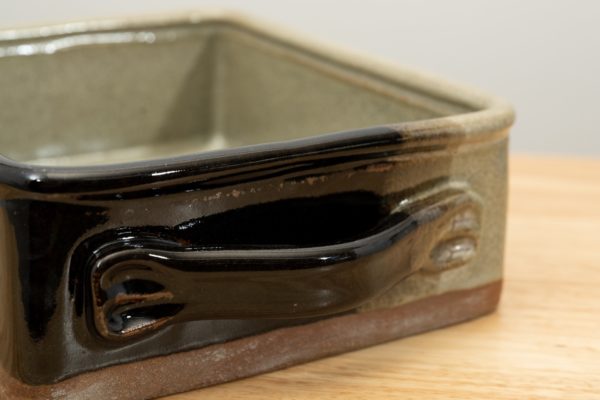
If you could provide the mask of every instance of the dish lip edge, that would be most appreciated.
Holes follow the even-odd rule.
[[[370,72],[393,81],[430,96],[468,104],[474,111],[421,120],[401,122],[304,137],[299,139],[277,141],[169,157],[129,162],[88,166],[45,166],[18,161],[0,154],[0,183],[26,192],[43,193],[65,193],[72,192],[77,183],[105,178],[112,182],[151,173],[154,182],[169,180],[193,173],[197,174],[209,170],[212,166],[229,162],[233,166],[240,167],[260,161],[270,161],[275,156],[303,156],[314,153],[335,152],[341,150],[350,143],[361,143],[366,147],[378,138],[392,144],[409,140],[420,145],[433,142],[477,143],[495,140],[506,137],[515,117],[513,107],[504,100],[464,85],[453,83],[436,76],[361,54],[357,51],[305,37],[281,27],[234,11],[219,9],[204,9],[183,13],[92,19],[33,27],[0,30],[0,44],[22,40],[85,33],[95,33],[111,30],[136,29],[147,27],[154,28],[212,22],[228,24],[278,41],[362,72]],[[111,186],[106,181],[104,187]]]

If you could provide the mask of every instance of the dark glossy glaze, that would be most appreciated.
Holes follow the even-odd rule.
[[[198,230],[198,235],[168,235],[159,229],[118,233],[115,239],[104,243],[95,252],[90,266],[92,293],[87,310],[93,307],[96,330],[106,339],[129,339],[153,332],[167,325],[184,321],[215,319],[278,319],[322,317],[352,310],[431,262],[414,255],[422,253],[429,255],[439,242],[462,237],[474,237],[477,229],[455,230],[442,228],[467,209],[477,213],[478,207],[471,195],[464,191],[446,189],[437,191],[404,207],[400,202],[359,193],[348,193],[312,198],[301,198],[256,205],[211,216],[199,221],[189,221],[187,229]],[[222,227],[235,225],[241,228],[228,233]],[[379,208],[387,208],[386,215],[379,217]]]
[[[7,162],[2,166],[2,228],[6,235],[2,256],[3,292],[0,312],[11,322],[2,327],[3,367],[28,384],[46,384],[99,367],[205,346],[277,328],[310,322],[316,318],[349,312],[419,268],[432,269],[457,266],[466,260],[449,260],[433,266],[430,256],[435,247],[462,236],[476,243],[476,228],[441,236],[445,226],[468,208],[477,216],[477,196],[449,179],[450,153],[440,152],[416,178],[406,179],[404,164],[395,156],[444,150],[461,144],[461,137],[438,136],[428,140],[410,140],[397,130],[381,127],[283,144],[268,145],[210,153],[162,162],[78,169],[29,167]]]

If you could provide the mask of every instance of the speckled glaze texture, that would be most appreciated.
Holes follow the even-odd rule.
[[[237,378],[461,321],[493,310],[498,299],[502,270],[506,197],[507,134],[514,114],[504,102],[468,89],[304,40],[237,15],[203,12],[174,17],[80,23],[0,32],[0,153],[0,251],[0,398],[97,398],[92,385],[123,399],[139,400]],[[183,378],[155,377],[161,387],[151,385],[146,375],[128,374],[118,369],[134,364],[138,371],[148,371],[157,359],[168,375],[186,363],[199,369],[196,375]],[[267,343],[297,343],[284,354],[268,348]],[[208,354],[221,350],[230,362],[244,366],[237,370]],[[326,340],[328,332],[342,335],[338,346]],[[246,350],[256,366],[236,357]],[[142,385],[147,389],[134,392],[116,388]]]

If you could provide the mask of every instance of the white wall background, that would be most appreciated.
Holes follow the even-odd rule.
[[[215,1],[193,0],[52,0],[0,0],[0,28],[79,19],[189,10],[206,6],[216,6],[241,10],[322,39],[410,66],[421,68],[456,81],[468,83],[509,99],[517,109],[517,121],[512,137],[512,150],[522,152],[574,154],[600,156],[600,2],[589,0],[504,0],[495,2],[479,0],[295,0],[225,0]]]

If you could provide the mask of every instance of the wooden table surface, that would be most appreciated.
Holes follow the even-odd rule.
[[[169,397],[167,400],[251,399],[444,399],[600,399],[600,160],[584,160],[515,156],[511,160],[511,178],[504,292],[499,309],[495,314],[470,322],[354,352],[239,381]]]

